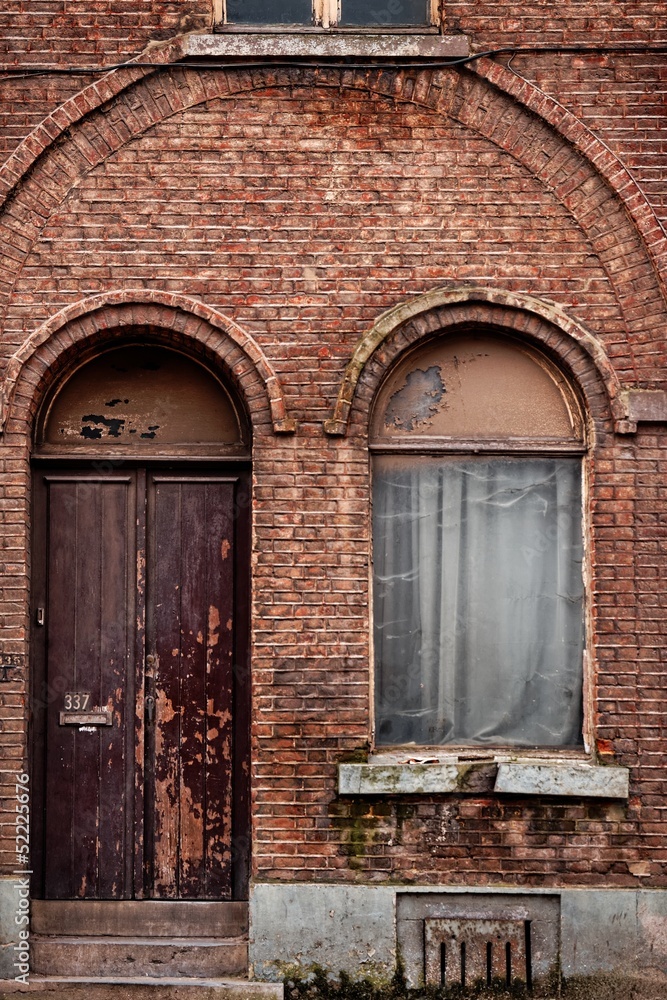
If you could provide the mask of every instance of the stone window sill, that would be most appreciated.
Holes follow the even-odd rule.
[[[599,766],[578,759],[510,758],[497,755],[492,758],[477,758],[461,759],[454,756],[422,759],[415,757],[398,761],[395,754],[379,755],[364,763],[340,763],[338,771],[338,789],[340,795],[381,795],[457,793],[550,796],[583,798],[627,799],[629,795],[629,770],[623,767]]]
[[[191,34],[186,41],[186,57],[206,58],[239,57],[256,59],[282,57],[333,58],[348,57],[382,59],[413,58],[444,59],[466,57],[471,53],[468,36],[418,33],[310,29],[298,31],[230,31],[209,35]]]

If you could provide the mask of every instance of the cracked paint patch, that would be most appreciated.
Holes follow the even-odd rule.
[[[433,365],[424,370],[418,368],[407,375],[404,386],[393,394],[389,401],[385,414],[385,427],[408,431],[412,431],[429,424],[438,411],[446,391],[439,366]]]

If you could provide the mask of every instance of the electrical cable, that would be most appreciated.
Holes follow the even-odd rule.
[[[380,69],[385,68],[416,69],[433,69],[463,66],[483,58],[494,58],[501,55],[540,54],[634,54],[667,53],[667,43],[624,46],[616,45],[603,46],[595,45],[506,46],[473,53],[467,56],[441,59],[424,58],[418,62],[401,59],[386,60],[380,57],[372,61],[361,61],[352,56],[343,61],[335,61],[326,56],[317,57],[298,55],[287,57],[268,57],[258,60],[247,61],[240,57],[229,57],[223,60],[213,58],[205,61],[187,59],[169,62],[136,61],[132,60],[95,67],[28,66],[24,65],[0,66],[0,75],[8,79],[23,79],[48,75],[63,76],[97,76],[124,69],[147,69],[154,70],[180,68],[215,70],[235,69],[286,68],[297,66],[340,69]]]

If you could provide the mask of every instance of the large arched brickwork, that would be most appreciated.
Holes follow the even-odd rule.
[[[24,259],[52,212],[73,185],[83,175],[134,136],[181,109],[241,92],[299,84],[315,88],[344,87],[366,91],[415,105],[452,118],[494,143],[527,168],[563,205],[589,239],[608,278],[624,318],[627,348],[617,351],[617,363],[629,382],[637,381],[636,358],[661,353],[666,307],[658,276],[649,252],[622,202],[599,172],[568,142],[563,141],[545,122],[486,82],[468,73],[449,70],[414,72],[373,72],[328,70],[323,78],[312,66],[285,69],[219,70],[209,73],[178,69],[144,79],[84,118],[53,145],[11,193],[0,228],[0,238],[10,250],[5,256],[0,292],[0,307],[5,308]]]
[[[54,378],[75,352],[79,354],[82,348],[109,341],[109,336],[136,326],[150,326],[160,330],[165,342],[194,349],[226,369],[236,383],[247,405],[251,421],[257,427],[264,426],[275,433],[293,433],[296,424],[287,416],[281,387],[273,370],[257,344],[233,322],[198,302],[181,295],[135,290],[126,290],[102,294],[82,301],[63,310],[40,327],[10,360],[6,370],[1,427],[7,420],[9,429],[17,429],[31,422],[42,395],[35,387]]]
[[[359,342],[348,365],[331,418],[324,423],[325,433],[334,436],[344,436],[347,432],[351,412],[356,403],[364,411],[368,386],[375,386],[377,375],[396,354],[429,333],[470,323],[488,324],[521,334],[548,348],[572,365],[572,371],[585,389],[589,387],[598,399],[594,412],[610,411],[617,425],[627,419],[626,404],[615,372],[601,344],[557,307],[530,297],[490,289],[463,286],[437,289],[401,304],[381,315],[375,324]],[[580,358],[575,366],[573,358]]]
[[[592,163],[599,174],[623,202],[640,234],[656,259],[667,254],[664,230],[634,178],[621,161],[595,133],[555,100],[532,83],[513,72],[506,66],[481,56],[467,64],[467,69],[475,73],[531,111],[546,122]],[[0,169],[0,198],[5,199],[21,181],[37,160],[60,136],[85,117],[155,71],[142,63],[166,66],[184,60],[186,35],[175,37],[163,43],[152,43],[122,68],[112,70],[55,109],[48,117],[23,140]]]
[[[142,63],[145,59],[151,63],[168,65],[181,59],[184,55],[183,42],[185,36],[179,36],[161,44],[151,44],[145,52],[128,61],[127,65],[121,69],[111,70],[56,108],[20,143],[0,169],[0,197],[4,201],[44,152],[75,124],[94,111],[126,90],[136,82],[151,74],[155,70],[132,64]]]
[[[584,156],[621,200],[631,217],[657,266],[663,265],[667,251],[667,241],[665,231],[632,174],[606,144],[597,137],[582,121],[534,84],[514,72],[508,67],[487,58],[481,58],[470,65],[471,70],[544,120],[561,136]],[[663,273],[662,282],[664,289],[665,279]]]

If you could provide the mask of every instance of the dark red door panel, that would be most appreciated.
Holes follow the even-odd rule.
[[[153,839],[153,885],[156,898],[231,898],[233,624],[234,510],[234,481],[213,477],[154,476],[150,479],[148,515],[149,532],[147,571],[148,615],[148,647],[155,657],[152,684],[156,707],[148,782],[154,790],[152,821]]]
[[[82,477],[45,477],[48,546],[45,627],[47,631],[46,680],[47,691],[45,760],[46,792],[45,895],[49,898],[96,898],[121,899],[131,895],[132,847],[127,833],[131,801],[127,794],[134,777],[134,761],[128,752],[127,727],[134,728],[134,695],[131,672],[134,637],[134,513],[136,504],[133,477],[98,480]],[[105,715],[110,724],[98,724]]]
[[[244,476],[159,473],[136,465],[123,475],[60,470],[35,472],[33,747],[35,758],[35,801],[33,829],[37,858],[36,895],[57,899],[221,899],[242,898],[247,891],[248,777],[247,565],[249,561],[246,504],[237,500]]]

